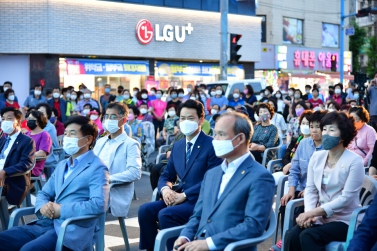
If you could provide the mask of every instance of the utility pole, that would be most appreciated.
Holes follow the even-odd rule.
[[[341,12],[340,15],[340,57],[339,61],[340,67],[339,65],[340,75],[340,83],[344,84],[343,83],[344,75],[344,18],[345,20],[344,12],[344,4],[345,0],[340,0],[341,4],[340,11]]]
[[[220,0],[221,23],[221,30],[220,35],[221,33],[220,60],[220,76],[221,80],[227,80],[227,73],[228,53],[228,14],[229,0]]]

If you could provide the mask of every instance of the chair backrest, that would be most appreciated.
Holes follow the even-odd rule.
[[[147,156],[148,156],[155,151],[155,132],[153,123],[152,123],[148,121],[143,121],[145,122],[141,122],[143,126],[144,130],[144,133],[145,141],[144,141],[147,154]]]
[[[364,181],[360,192],[360,202],[362,206],[366,206],[371,204],[373,200],[373,199],[377,193],[377,181],[368,175],[365,175]]]
[[[163,158],[166,158],[166,153],[160,153],[162,154],[158,154],[156,158],[156,164],[159,164]]]
[[[167,137],[166,144],[169,145],[174,141],[175,137],[176,136],[172,134],[168,134]]]

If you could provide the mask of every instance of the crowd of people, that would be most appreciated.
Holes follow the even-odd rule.
[[[134,184],[141,176],[142,146],[147,134],[143,125],[148,122],[154,129],[153,137],[157,148],[165,145],[173,138],[164,158],[157,164],[150,167],[151,186],[158,191],[160,199],[141,206],[138,213],[140,229],[140,250],[152,250],[158,230],[185,225],[178,239],[168,241],[167,250],[222,250],[231,242],[261,236],[268,223],[269,213],[278,180],[281,175],[288,175],[288,192],[281,199],[282,226],[285,208],[290,199],[304,198],[306,204],[297,211],[296,226],[287,232],[284,238],[269,250],[280,250],[283,242],[287,250],[322,250],[330,241],[345,241],[350,217],[354,209],[360,206],[359,195],[367,167],[370,176],[377,180],[377,150],[376,146],[377,94],[376,75],[366,90],[371,103],[368,108],[361,104],[357,86],[351,83],[345,93],[342,84],[330,86],[327,97],[318,85],[305,86],[305,95],[298,89],[290,88],[286,93],[268,86],[257,95],[249,84],[243,90],[235,89],[228,100],[221,85],[209,89],[203,84],[196,86],[188,85],[186,89],[169,88],[166,92],[155,88],[149,90],[136,88],[129,90],[119,86],[115,95],[111,93],[111,85],[106,85],[98,101],[92,97],[92,92],[82,84],[77,91],[72,87],[54,89],[44,95],[42,85],[36,85],[21,107],[11,82],[5,82],[3,86],[4,93],[0,94],[1,121],[0,156],[0,184],[9,204],[20,205],[29,192],[36,192],[29,177],[41,177],[47,167],[53,167],[51,176],[36,197],[35,211],[39,218],[35,224],[16,227],[0,233],[0,238],[4,243],[0,250],[31,249],[42,246],[48,249],[55,245],[59,227],[65,219],[74,216],[105,213],[108,209],[115,217],[126,217],[133,197]],[[82,232],[69,231],[63,245],[70,250],[84,250],[91,246],[90,234],[94,231],[95,221],[87,224]],[[270,147],[279,147],[277,157],[282,159],[283,167],[272,174],[263,165],[263,153]],[[350,246],[361,246],[363,238],[375,238],[368,232],[372,227],[367,221],[375,218],[375,214],[368,213]],[[377,210],[377,202],[369,210]]]

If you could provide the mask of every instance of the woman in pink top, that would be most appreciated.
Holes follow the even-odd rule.
[[[157,90],[156,93],[156,100],[153,100],[151,103],[151,110],[153,117],[153,122],[155,130],[155,134],[158,139],[157,131],[161,132],[163,129],[164,124],[165,120],[165,115],[166,111],[167,103],[161,100],[162,94],[163,96],[163,91],[159,90]]]
[[[101,120],[100,119],[101,114],[99,109],[95,108],[92,108],[88,114],[88,117],[89,115],[91,121],[92,121],[97,125],[98,129],[98,135],[101,135],[104,131]]]
[[[373,151],[376,140],[376,132],[373,128],[365,123],[368,123],[370,118],[368,112],[365,108],[361,106],[350,108],[349,113],[355,120],[355,126],[358,131],[356,137],[353,139],[348,147],[349,150],[352,151],[362,157],[363,159],[364,166],[368,166],[368,163],[372,156]]]
[[[38,158],[44,158],[50,153],[52,145],[52,141],[49,134],[43,130],[47,124],[48,121],[45,115],[38,111],[34,110],[26,115],[27,124],[31,131],[25,134],[30,137],[34,140],[36,147],[36,151],[35,155],[37,158],[35,166],[31,172],[33,177],[37,177],[43,172],[46,159],[38,160]]]

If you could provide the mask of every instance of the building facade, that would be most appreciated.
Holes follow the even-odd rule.
[[[122,2],[118,1],[62,0],[20,0],[10,1],[0,0],[0,83],[8,80],[12,81],[17,94],[22,101],[28,94],[28,90],[38,83],[44,84],[46,90],[56,86],[78,86],[81,82],[94,91],[97,97],[102,91],[103,84],[111,84],[113,91],[119,84],[128,89],[135,87],[144,88],[156,87],[166,89],[170,86],[185,87],[189,84],[215,81],[219,76],[220,40],[220,15],[218,7],[209,4],[217,1],[174,1],[132,1]],[[239,64],[228,67],[229,78],[252,78],[254,73],[254,63],[260,60],[261,42],[261,18],[253,16],[255,12],[254,1],[243,1],[243,8],[239,7],[235,1],[230,0],[230,11],[237,14],[229,14],[229,33],[243,34],[239,43],[243,45],[239,52],[242,56]]]

